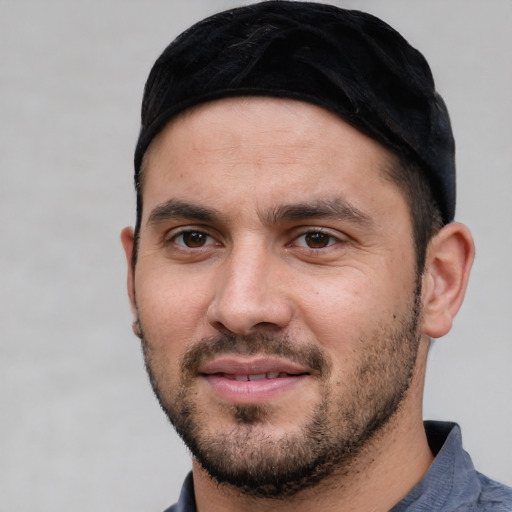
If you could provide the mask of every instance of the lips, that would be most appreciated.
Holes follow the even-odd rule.
[[[294,389],[302,383],[310,374],[307,369],[295,363],[285,359],[244,357],[245,356],[223,356],[203,365],[199,369],[199,374],[204,378],[212,392],[220,398],[226,401],[236,403],[263,403],[274,399],[278,396]]]
[[[244,381],[254,381],[268,379],[273,379],[287,377],[291,375],[284,372],[266,372],[268,373],[255,374],[251,374],[247,375],[243,374],[237,375],[224,373],[220,375],[227,379],[239,381],[243,382]]]
[[[287,359],[264,357],[258,357],[231,355],[229,356],[221,356],[210,362],[202,365],[199,369],[199,373],[205,375],[222,375],[228,378],[245,377],[256,377],[253,379],[243,379],[248,380],[274,379],[284,376],[300,375],[309,373],[307,369],[302,366]]]

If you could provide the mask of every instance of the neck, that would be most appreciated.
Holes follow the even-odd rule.
[[[326,512],[339,511],[341,505],[344,512],[360,511],[383,512],[388,511],[410,492],[426,473],[433,460],[423,426],[421,400],[423,389],[427,343],[422,343],[414,376],[407,396],[398,411],[385,427],[372,438],[349,467],[340,469],[315,487],[300,492],[296,495],[282,500],[276,499],[263,499],[250,497],[231,487],[215,483],[194,459],[193,464],[194,487],[198,512],[233,512],[241,510],[252,512],[264,511],[281,512],[293,511],[298,512],[309,511],[314,507]]]

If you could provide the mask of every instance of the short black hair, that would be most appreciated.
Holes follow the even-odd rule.
[[[441,212],[432,192],[424,171],[417,163],[403,158],[394,157],[387,165],[384,170],[385,176],[399,189],[407,204],[409,209],[416,260],[416,268],[418,275],[422,274],[425,268],[427,246],[431,239],[444,225]]]

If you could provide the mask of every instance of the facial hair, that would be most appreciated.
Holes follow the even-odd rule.
[[[212,479],[256,498],[282,499],[314,486],[336,472],[347,473],[363,447],[386,425],[397,412],[407,393],[414,370],[420,337],[418,328],[421,306],[421,289],[419,283],[412,301],[401,316],[397,315],[393,322],[376,328],[368,335],[359,339],[353,369],[340,386],[332,380],[332,362],[326,353],[316,344],[296,343],[286,337],[260,334],[245,336],[225,334],[195,342],[183,355],[180,366],[180,384],[177,389],[169,389],[158,376],[158,354],[152,348],[151,340],[145,336],[144,326],[140,325],[144,358],[151,384],[160,405],[192,454]],[[198,375],[198,367],[222,354],[265,355],[286,358],[298,363],[318,379],[319,396],[315,406],[305,418],[296,418],[301,423],[299,432],[271,436],[265,428],[272,419],[272,405],[233,405],[229,407],[232,427],[222,430],[215,430],[215,417],[209,417],[199,406],[194,385]]]

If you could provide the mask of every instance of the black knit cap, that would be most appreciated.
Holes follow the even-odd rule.
[[[445,223],[453,221],[455,209],[455,147],[448,112],[442,99],[435,90],[432,74],[425,58],[391,27],[377,18],[365,13],[315,3],[280,1],[263,2],[219,13],[196,24],[176,38],[164,51],[151,70],[144,92],[141,128],[135,152],[135,183],[140,194],[139,172],[144,154],[152,140],[176,114],[194,105],[219,98],[238,96],[268,96],[298,99],[319,105],[333,112],[395,153],[418,163],[426,174]]]

